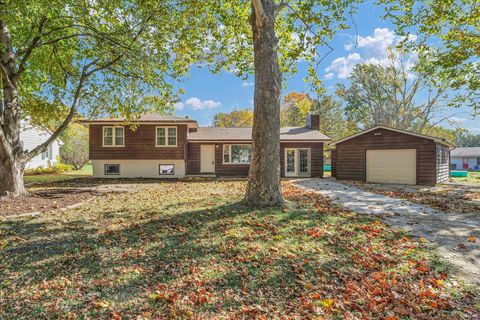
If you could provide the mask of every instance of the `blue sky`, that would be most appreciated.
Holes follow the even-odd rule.
[[[335,37],[329,44],[334,49],[318,67],[318,71],[323,81],[328,93],[332,93],[336,84],[342,82],[346,82],[346,78],[356,63],[366,62],[381,63],[386,61],[386,50],[388,46],[395,43],[398,39],[394,32],[395,27],[388,21],[382,19],[383,9],[373,4],[363,4],[354,19],[356,27],[339,33]],[[182,116],[188,116],[199,121],[201,126],[210,125],[214,115],[219,112],[227,112],[237,109],[253,107],[253,77],[246,81],[238,78],[234,75],[226,72],[219,74],[211,74],[208,70],[196,67],[191,70],[190,76],[181,85],[185,90],[181,103],[177,105],[176,114]],[[450,116],[459,126],[471,129],[474,133],[480,133],[480,127],[478,119],[473,119],[470,110],[466,108],[450,109],[438,115],[441,117]],[[310,92],[310,85],[304,82],[306,63],[299,63],[299,73],[286,80],[286,87],[283,94],[293,91],[304,92]],[[355,46],[355,39],[358,35],[357,41]],[[442,125],[450,126],[446,123]]]

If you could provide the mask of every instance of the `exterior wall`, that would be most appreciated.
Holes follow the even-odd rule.
[[[441,144],[436,143],[436,183],[442,183],[448,181],[450,176],[449,172],[450,162],[450,153],[449,148]],[[446,163],[442,164],[441,161],[441,153],[445,153],[443,152],[447,153]]]
[[[187,124],[181,124],[174,125],[166,124],[163,126],[177,127],[177,147],[156,147],[156,127],[162,124],[142,124],[137,127],[135,131],[131,130],[129,126],[124,126],[125,138],[125,147],[103,147],[103,126],[112,126],[108,124],[90,124],[89,137],[90,141],[89,148],[90,160],[105,159],[134,159],[138,160],[143,159],[167,159],[184,160],[185,158],[187,137]]]
[[[285,148],[311,148],[311,177],[323,177],[323,142],[310,142],[304,143],[282,142],[280,146],[281,150],[280,156],[281,166],[281,176],[284,177],[284,160]],[[235,176],[244,177],[248,176],[249,164],[223,164],[223,145],[228,143],[216,143],[215,146],[215,174],[218,176]],[[215,144],[214,143],[188,143],[187,174],[191,174],[193,175],[200,174],[200,145],[203,144]],[[235,144],[233,142],[227,144]]]
[[[480,171],[480,164],[477,164],[477,157],[466,157],[468,160],[468,170],[475,171]],[[455,170],[463,170],[463,160],[465,157],[451,157],[451,164],[454,165],[455,165]]]
[[[336,178],[340,180],[351,180],[366,181],[366,150],[385,149],[417,149],[417,184],[423,184],[432,185],[436,183],[436,169],[435,165],[436,147],[433,140],[401,133],[380,128],[335,145],[336,147]]]
[[[24,150],[32,150],[36,147],[44,142],[50,137],[50,133],[44,130],[31,126],[27,122],[22,128],[20,135],[20,140],[22,141]],[[53,165],[55,165],[58,161],[60,153],[60,143],[58,139],[52,143],[51,148],[51,157],[42,159],[42,154],[40,154],[34,158],[26,164],[26,169],[32,169],[42,167],[47,167]]]
[[[101,160],[92,160],[93,173],[93,177],[102,178],[163,178],[181,178],[185,176],[185,160],[176,160],[172,159],[168,160],[133,160],[111,159],[103,159]],[[120,164],[120,175],[104,175],[104,168],[105,164]],[[174,175],[159,175],[159,164],[174,164]]]

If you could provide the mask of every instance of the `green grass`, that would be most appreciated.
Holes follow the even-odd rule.
[[[28,185],[32,184],[36,184],[40,183],[41,184],[62,181],[70,180],[92,175],[92,165],[87,163],[82,169],[78,170],[70,171],[62,173],[45,174],[37,175],[28,175],[24,176],[24,183]]]
[[[359,318],[439,318],[465,312],[464,306],[474,305],[470,299],[460,295],[452,307],[448,290],[441,284],[446,265],[434,263],[437,259],[425,244],[413,241],[378,221],[343,210],[318,195],[302,192],[285,185],[284,194],[288,202],[286,208],[251,209],[241,204],[246,182],[236,181],[207,182],[165,182],[128,185],[126,193],[113,193],[98,197],[84,206],[62,212],[51,212],[38,217],[7,220],[0,223],[0,315],[6,319],[58,318],[125,319],[227,319],[277,319],[286,315],[295,318],[316,318],[322,316],[328,319]]]
[[[480,184],[480,172],[468,172],[468,176],[466,177],[454,177],[450,178],[454,181],[459,182],[472,182]]]

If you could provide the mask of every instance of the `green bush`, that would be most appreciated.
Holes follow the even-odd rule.
[[[60,163],[55,164],[57,165],[52,166],[35,168],[33,169],[26,169],[24,173],[26,175],[37,175],[48,174],[52,174],[71,171],[73,169],[72,166],[66,164]]]

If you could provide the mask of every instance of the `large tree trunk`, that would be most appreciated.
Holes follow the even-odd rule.
[[[24,185],[23,175],[24,169],[24,165],[19,160],[14,162],[5,164],[6,163],[0,163],[0,195],[10,195],[14,196],[23,195],[27,193]]]
[[[252,0],[252,11],[251,22],[253,30],[255,78],[254,107],[254,116],[252,134],[252,154],[247,191],[245,198],[247,204],[254,206],[266,206],[283,205],[280,181],[280,110],[281,74],[278,61],[277,52],[278,40],[275,33],[275,16],[276,6],[274,0]]]
[[[0,52],[1,82],[3,93],[3,97],[2,106],[0,106],[0,196],[7,194],[15,196],[26,194],[23,179],[23,174],[25,163],[23,150],[20,139],[21,108],[18,90],[18,75],[16,67],[16,58],[13,51],[10,32],[6,24],[0,20]]]

